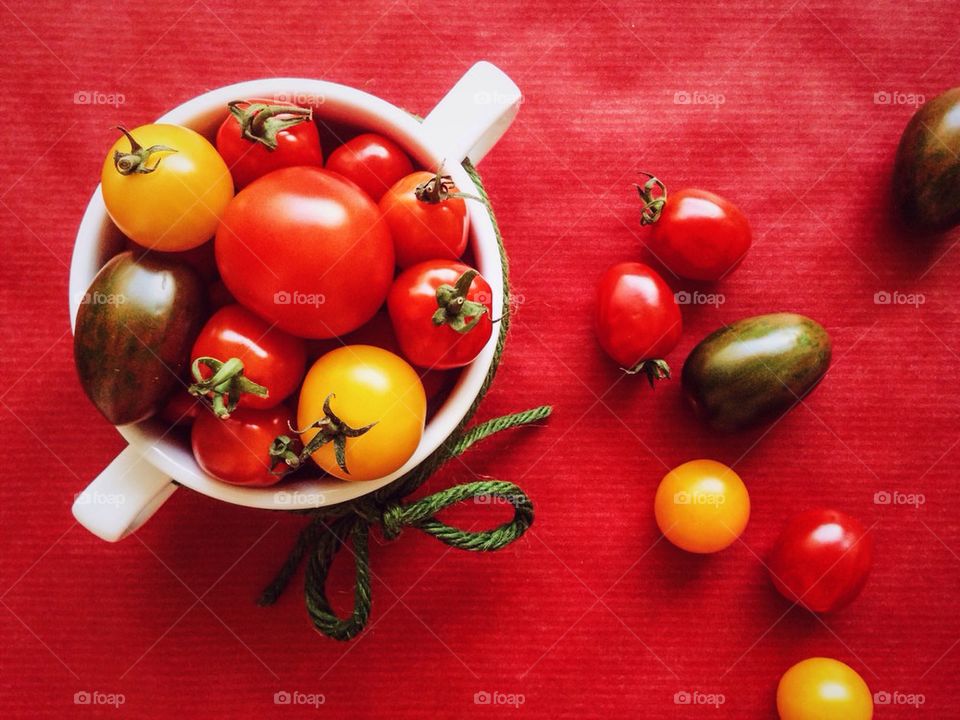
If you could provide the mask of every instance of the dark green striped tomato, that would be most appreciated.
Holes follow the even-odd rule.
[[[939,232],[960,224],[960,87],[947,91],[924,104],[912,117],[902,135],[896,155],[893,179],[894,204],[906,227],[923,232]]]
[[[831,356],[831,339],[823,327],[807,317],[789,312],[747,318],[715,331],[698,344],[687,358],[682,371],[682,385],[686,396],[698,416],[713,428],[724,431],[735,431],[774,419],[792,407],[816,385],[827,371]]]
[[[198,276],[191,268],[146,256],[137,260],[131,252],[124,252],[111,259],[98,273],[81,302],[77,316],[74,341],[75,363],[83,389],[107,420],[116,425],[138,422],[154,415],[181,380],[188,362],[191,346],[200,329],[204,315],[204,291]]]

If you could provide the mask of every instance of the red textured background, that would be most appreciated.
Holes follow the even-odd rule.
[[[0,486],[0,717],[116,716],[293,717],[298,710],[273,704],[276,690],[323,694],[319,717],[772,717],[777,678],[792,662],[819,653],[848,661],[876,691],[923,693],[925,717],[958,718],[960,491],[957,481],[960,253],[957,233],[924,245],[891,228],[887,196],[893,150],[912,106],[875,103],[876,92],[934,95],[956,83],[960,53],[956,9],[945,2],[543,2],[229,3],[182,0],[171,2],[0,3],[5,107],[0,132],[0,323],[0,434],[5,478]],[[253,600],[287,552],[302,519],[229,506],[183,490],[137,535],[115,546],[100,542],[72,522],[71,499],[122,448],[122,441],[85,400],[74,377],[67,312],[67,270],[74,234],[117,120],[134,126],[209,88],[266,75],[310,76],[354,85],[422,114],[479,58],[497,63],[526,94],[518,120],[481,167],[506,240],[519,302],[502,368],[480,418],[551,401],[557,408],[548,426],[491,440],[430,488],[482,473],[519,482],[537,503],[537,522],[522,540],[495,555],[456,552],[414,531],[372,549],[374,606],[369,629],[348,646],[316,635],[305,614],[299,580],[275,608],[259,609]],[[640,168],[654,170],[672,187],[699,185],[734,199],[751,219],[756,242],[744,265],[719,286],[724,305],[686,309],[684,339],[670,358],[676,367],[699,338],[719,324],[764,311],[793,310],[819,318],[835,339],[835,362],[821,388],[769,431],[718,438],[692,422],[674,381],[652,392],[636,379],[624,379],[594,345],[589,323],[593,283],[604,266],[642,253],[633,183]],[[838,615],[820,619],[788,606],[769,586],[761,562],[786,515],[818,504],[849,510],[871,527],[878,547],[875,569],[863,597]],[[652,514],[653,490],[667,468],[701,455],[733,464],[749,486],[755,511],[741,543],[714,557],[691,557],[659,540]],[[76,707],[72,695],[82,690],[124,694],[123,709]],[[474,705],[479,690],[524,696],[519,711]],[[675,705],[677,691],[724,694],[720,709]],[[924,494],[919,508],[873,504],[875,491]],[[923,293],[921,307],[876,305],[877,291]],[[73,103],[80,90],[124,94],[120,108]],[[676,103],[677,93],[722,93],[722,105]],[[350,599],[345,563],[333,576],[341,609]],[[483,507],[456,512],[460,523],[488,522]],[[883,707],[880,718],[914,717],[913,708]]]

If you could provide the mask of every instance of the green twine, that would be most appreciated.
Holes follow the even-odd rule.
[[[385,539],[394,539],[407,527],[418,529],[454,548],[471,551],[486,552],[499,550],[518,539],[534,521],[532,500],[516,485],[506,481],[486,480],[463,483],[405,504],[401,502],[448,461],[459,456],[480,441],[504,430],[537,422],[548,417],[553,409],[543,406],[495,418],[466,429],[468,423],[491,385],[501,358],[509,325],[509,299],[508,264],[500,232],[481,181],[470,161],[464,161],[463,166],[472,179],[489,213],[494,228],[503,269],[503,311],[493,360],[476,398],[461,422],[441,446],[415,468],[390,484],[356,500],[312,513],[313,519],[301,532],[287,559],[272,582],[264,590],[259,601],[261,605],[272,605],[285,590],[304,557],[308,555],[305,577],[305,595],[307,611],[318,631],[331,638],[343,641],[350,640],[363,630],[369,618],[371,599],[368,541],[371,525],[379,525]],[[499,498],[513,506],[514,514],[512,520],[490,530],[473,532],[449,525],[436,519],[438,513],[460,502],[481,497]],[[335,613],[326,595],[326,581],[336,554],[346,542],[351,542],[355,564],[354,608],[350,615],[343,619]]]

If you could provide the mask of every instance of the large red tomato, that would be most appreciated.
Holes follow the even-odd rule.
[[[828,612],[839,609],[850,603],[864,587],[872,564],[873,544],[872,539],[862,525],[854,518],[840,511],[815,509],[800,513],[788,522],[776,543],[768,561],[769,572],[776,588],[787,598],[817,612]]]
[[[366,323],[384,302],[393,276],[394,256],[392,239],[376,204],[352,183],[335,173],[316,167],[291,167],[271,172],[243,189],[228,206],[215,239],[216,260],[224,282],[237,301],[288,332],[307,338],[329,338],[347,333]]]

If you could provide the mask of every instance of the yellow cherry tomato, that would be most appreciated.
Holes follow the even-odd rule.
[[[102,192],[108,214],[120,230],[133,241],[147,248],[162,251],[180,251],[196,247],[213,237],[223,214],[234,193],[233,182],[228,168],[214,147],[205,138],[188,128],[165,124],[143,125],[122,135],[111,148],[104,162],[101,175]]]
[[[676,546],[693,553],[712,553],[726,548],[738,538],[746,526],[750,512],[750,502],[747,490],[741,479],[731,468],[713,460],[694,460],[676,467],[665,476],[658,487],[655,499],[655,517],[661,532]]]
[[[320,433],[327,433],[330,439],[312,453],[312,458],[325,471],[344,480],[369,480],[383,477],[400,468],[413,454],[422,437],[426,412],[426,395],[418,374],[406,361],[385,349],[363,345],[351,345],[339,348],[320,357],[309,370],[302,385],[298,410],[298,426],[305,447]],[[337,462],[337,435],[341,436],[344,463]]]
[[[779,683],[777,691],[777,708],[781,720],[870,720],[873,716],[873,700],[869,688],[860,675],[847,665],[834,659],[819,657],[814,657],[799,662],[784,673]]]

